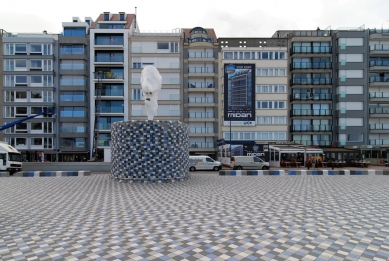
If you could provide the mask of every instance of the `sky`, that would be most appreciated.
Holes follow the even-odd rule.
[[[325,29],[329,27],[333,30],[340,28],[357,28],[363,26],[367,28],[389,28],[389,0],[269,0],[243,0],[239,1],[225,0],[196,0],[192,1],[180,0],[44,0],[1,0],[0,9],[0,28],[10,32],[41,32],[45,30],[51,33],[62,33],[62,22],[71,22],[73,17],[78,17],[84,22],[86,17],[91,17],[94,21],[100,13],[107,12],[116,13],[120,12],[135,13],[135,6],[137,10],[137,20],[141,32],[158,32],[163,31],[167,32],[177,28],[192,28],[198,26],[206,28],[214,28],[217,37],[270,37],[278,30],[314,30],[318,27]]]

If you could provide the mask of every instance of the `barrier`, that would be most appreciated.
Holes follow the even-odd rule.
[[[79,177],[90,176],[92,173],[88,170],[84,170],[82,171],[23,171],[12,174],[14,175],[9,175],[9,173],[7,172],[0,172],[0,177]]]
[[[220,170],[219,173],[220,176],[255,176],[272,175],[276,176],[285,175],[293,176],[300,175],[314,175],[312,176],[321,175],[361,175],[389,175],[389,170],[374,170],[370,169],[356,170],[347,170],[341,169],[343,170]]]

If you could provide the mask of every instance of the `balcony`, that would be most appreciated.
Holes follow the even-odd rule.
[[[194,38],[188,38],[188,42],[191,43],[201,42],[206,43],[213,43],[213,39],[208,37],[196,37]]]
[[[294,78],[290,80],[290,84],[293,85],[331,85],[332,83],[332,79],[330,78]]]
[[[189,103],[214,103],[215,101],[214,97],[189,97],[188,100]]]
[[[370,61],[369,63],[370,67],[377,66],[389,66],[389,60],[376,60],[374,61]]]
[[[313,101],[311,100],[318,101],[328,101],[332,100],[332,94],[308,94],[304,93],[304,94],[295,93],[290,96],[291,101]]]
[[[189,118],[215,118],[215,113],[213,112],[189,112],[188,115]]]
[[[123,36],[97,36],[94,42],[95,45],[112,46],[123,46],[124,44]]]
[[[293,140],[295,143],[300,144],[307,146],[330,146],[332,145],[332,141],[326,140],[297,140]]]
[[[123,80],[124,78],[124,74],[123,72],[119,73],[109,72],[103,72],[101,75],[101,79],[106,80]],[[97,73],[94,74],[94,80],[99,79],[99,74]]]
[[[370,45],[369,47],[370,51],[389,51],[389,44],[376,44],[374,45]]]
[[[124,113],[124,107],[120,106],[121,107],[100,107],[100,113]],[[96,109],[95,112],[97,112]]]
[[[123,54],[116,54],[114,55],[109,55],[99,56],[95,56],[95,63],[122,63],[124,62],[124,58]]]
[[[374,140],[369,140],[369,145],[389,145],[389,140],[387,139],[372,139]]]
[[[385,92],[373,92],[369,93],[369,98],[372,99],[381,99],[383,98],[388,99],[387,101],[389,101],[389,94],[389,93]]]
[[[101,123],[101,121],[98,125],[98,130],[109,130],[110,132],[112,124],[113,123]]]
[[[119,88],[115,90],[111,89],[102,89],[101,92],[101,96],[109,96],[107,97],[111,96],[118,97],[118,96],[123,97],[124,95],[124,90]],[[95,96],[97,96],[97,90],[95,90]]]
[[[302,46],[296,46],[291,48],[291,54],[297,53],[300,54],[328,54],[332,53],[332,47],[320,47]]]
[[[369,129],[372,130],[389,130],[389,124],[369,124]]]
[[[332,125],[292,125],[291,127],[291,131],[294,132],[325,132],[332,131]]]
[[[389,29],[369,29],[369,34],[376,34],[389,33]]]
[[[98,140],[98,146],[111,146],[111,140]]]
[[[328,109],[294,109],[290,111],[291,116],[331,116],[332,114],[332,110]]]
[[[369,114],[389,114],[389,108],[369,108]]]
[[[328,62],[293,62],[295,63],[291,63],[290,68],[293,69],[332,69],[332,63]]]
[[[188,54],[188,58],[214,58],[214,52],[193,52]]]
[[[189,128],[189,133],[198,133],[202,134],[207,133],[214,133],[215,131],[216,130],[212,127],[191,127],[193,128]]]
[[[214,73],[214,68],[212,67],[189,67],[188,69],[188,73]]]
[[[190,82],[192,83],[188,83],[188,88],[215,88],[215,84],[211,82]]]
[[[191,149],[202,148],[213,148],[211,149],[215,148],[215,146],[213,142],[191,142],[190,141],[189,146]]]

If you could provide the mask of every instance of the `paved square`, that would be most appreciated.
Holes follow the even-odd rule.
[[[0,178],[0,260],[389,260],[389,176],[249,176],[231,177],[214,174],[195,173],[190,180],[169,184],[130,184],[109,180],[108,175],[94,175],[87,177]]]

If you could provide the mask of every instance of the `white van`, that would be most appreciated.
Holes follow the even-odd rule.
[[[222,164],[219,162],[214,160],[208,156],[189,156],[189,169],[190,171],[203,170],[211,170],[218,171],[222,168]]]
[[[4,171],[8,171],[11,175],[14,173],[18,171],[22,171],[22,160],[21,153],[7,143],[5,142],[0,141],[0,170]]]
[[[271,167],[270,166],[269,162],[264,161],[258,157],[252,156],[232,156],[231,159],[230,167],[235,170],[237,169],[239,170],[246,169],[267,170]]]

